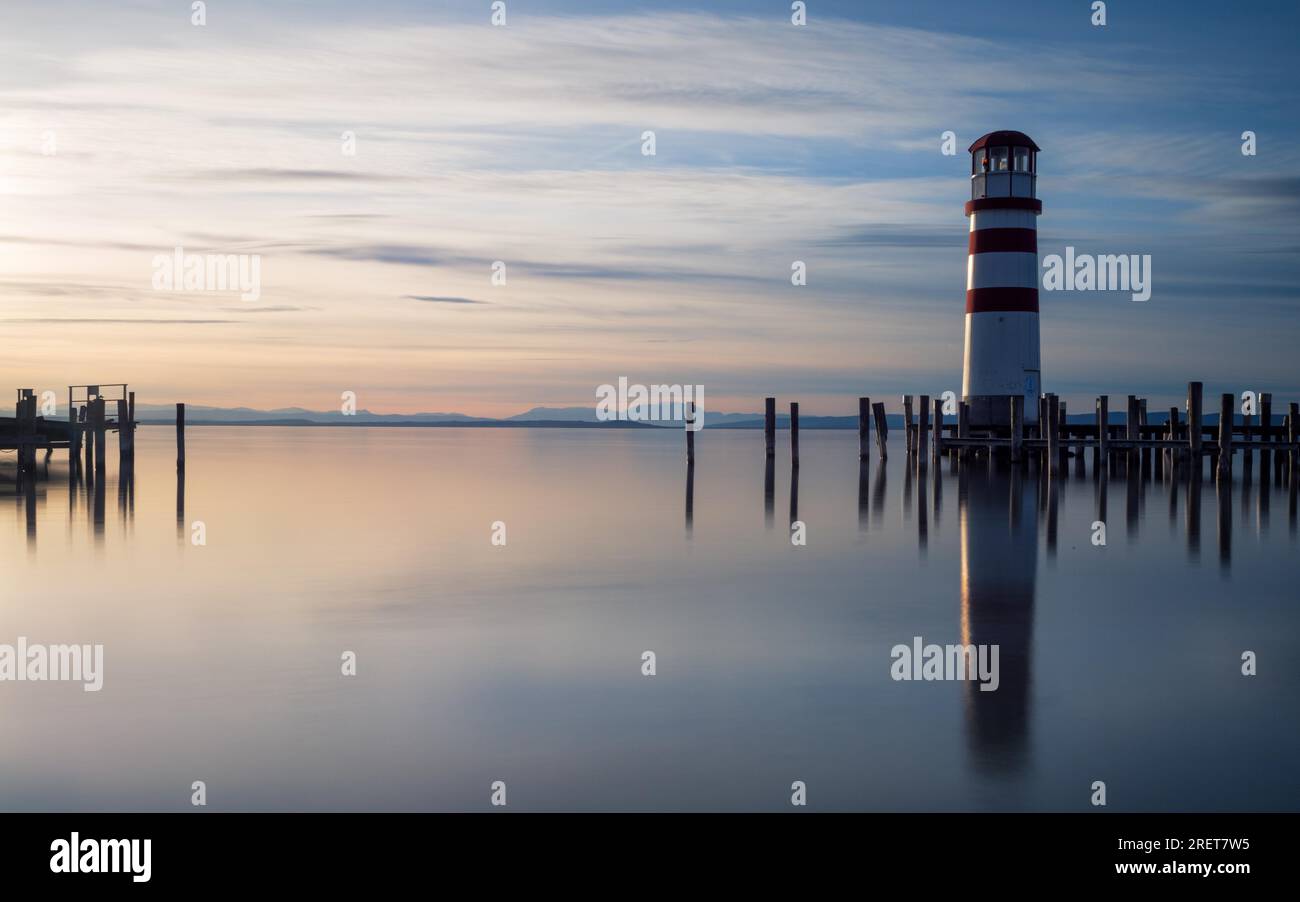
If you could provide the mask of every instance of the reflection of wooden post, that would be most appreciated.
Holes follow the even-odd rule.
[[[869,424],[871,413],[871,406],[869,397],[859,397],[858,425],[859,435],[859,460],[869,460]]]
[[[695,459],[695,431],[693,427],[695,420],[695,401],[686,402],[686,406],[684,423],[685,427],[688,462],[693,464]]]
[[[790,424],[791,457],[792,465],[798,466],[799,462],[799,406],[798,402],[791,402],[790,409]]]
[[[1013,395],[1010,402],[1010,460],[1014,463],[1020,462],[1022,453],[1023,429],[1023,413],[1024,397],[1019,395]]]
[[[1218,450],[1218,474],[1223,475],[1231,473],[1232,457],[1233,407],[1234,398],[1233,394],[1223,393],[1221,399]]]
[[[766,454],[769,458],[775,455],[776,401],[775,397],[767,397],[765,401],[765,409],[764,432]]]
[[[176,429],[177,451],[177,470],[184,470],[185,466],[185,403],[177,403],[176,408]]]
[[[872,411],[875,425],[878,453],[881,460],[887,460],[887,437],[888,433],[886,413],[883,402],[872,403]]]

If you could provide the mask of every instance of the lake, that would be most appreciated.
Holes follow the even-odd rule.
[[[509,810],[791,810],[792,783],[803,781],[810,810],[1091,810],[1092,783],[1104,780],[1109,810],[1294,810],[1300,807],[1300,624],[1295,483],[1245,481],[1239,456],[1231,489],[1164,476],[1096,479],[1091,462],[1052,481],[973,464],[910,467],[896,432],[888,462],[859,467],[855,432],[804,430],[796,487],[782,431],[769,482],[760,431],[703,430],[689,477],[681,432],[638,429],[190,427],[183,499],[178,499],[173,429],[140,427],[134,478],[124,485],[111,440],[107,475],[92,489],[70,477],[61,451],[31,491],[16,483],[12,453],[0,463],[0,545],[6,552],[0,643],[103,643],[103,689],[90,693],[74,682],[0,682],[6,740],[0,748],[0,810],[191,811],[192,782],[204,781],[209,811],[488,810],[492,783],[506,783]],[[891,648],[923,642],[998,645],[999,688],[985,693],[971,680],[894,680]],[[1256,654],[1258,675],[1242,675],[1244,651]],[[792,544],[791,521],[800,521],[805,545]],[[654,676],[643,674],[644,652],[654,652]],[[346,652],[355,655],[355,676],[342,673]]]

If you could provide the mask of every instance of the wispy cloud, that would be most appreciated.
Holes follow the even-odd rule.
[[[482,305],[490,302],[461,297],[443,296],[403,295],[405,298],[422,302],[431,303],[461,305]]]

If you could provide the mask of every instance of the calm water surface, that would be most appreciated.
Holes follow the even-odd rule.
[[[0,537],[6,572],[0,643],[104,643],[105,682],[98,694],[71,683],[1,683],[0,810],[190,810],[191,782],[207,782],[209,810],[487,810],[491,782],[505,780],[510,810],[788,809],[792,781],[806,782],[810,808],[885,810],[1087,810],[1092,781],[1105,780],[1111,810],[1300,809],[1300,646],[1295,489],[1285,481],[1244,481],[1240,459],[1230,491],[1165,477],[1095,480],[1092,464],[1055,482],[988,471],[987,464],[910,468],[895,435],[890,461],[860,469],[853,432],[804,432],[797,486],[783,447],[768,478],[759,431],[704,430],[689,481],[681,433],[640,430],[192,427],[180,519],[171,428],[141,428],[133,485],[121,485],[112,441],[107,475],[94,490],[71,480],[61,452],[32,492],[16,484],[12,453],[0,465]],[[967,682],[894,682],[889,649],[919,636],[926,642],[999,644],[1000,689],[982,694]],[[1257,653],[1259,676],[1241,676],[1242,651]],[[806,523],[807,546],[791,545],[791,520]],[[358,676],[340,674],[342,652],[356,652]],[[641,675],[643,651],[656,652],[657,676]],[[506,523],[506,547],[491,545],[493,521]],[[204,523],[207,545],[190,544],[192,521]],[[1090,541],[1097,520],[1108,527],[1104,548]]]

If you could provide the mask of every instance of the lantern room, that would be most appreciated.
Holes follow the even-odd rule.
[[[973,143],[969,149],[972,156],[971,181],[971,199],[1006,197],[1036,198],[1036,157],[1039,147],[1024,133],[1016,131],[996,131],[985,135]]]

